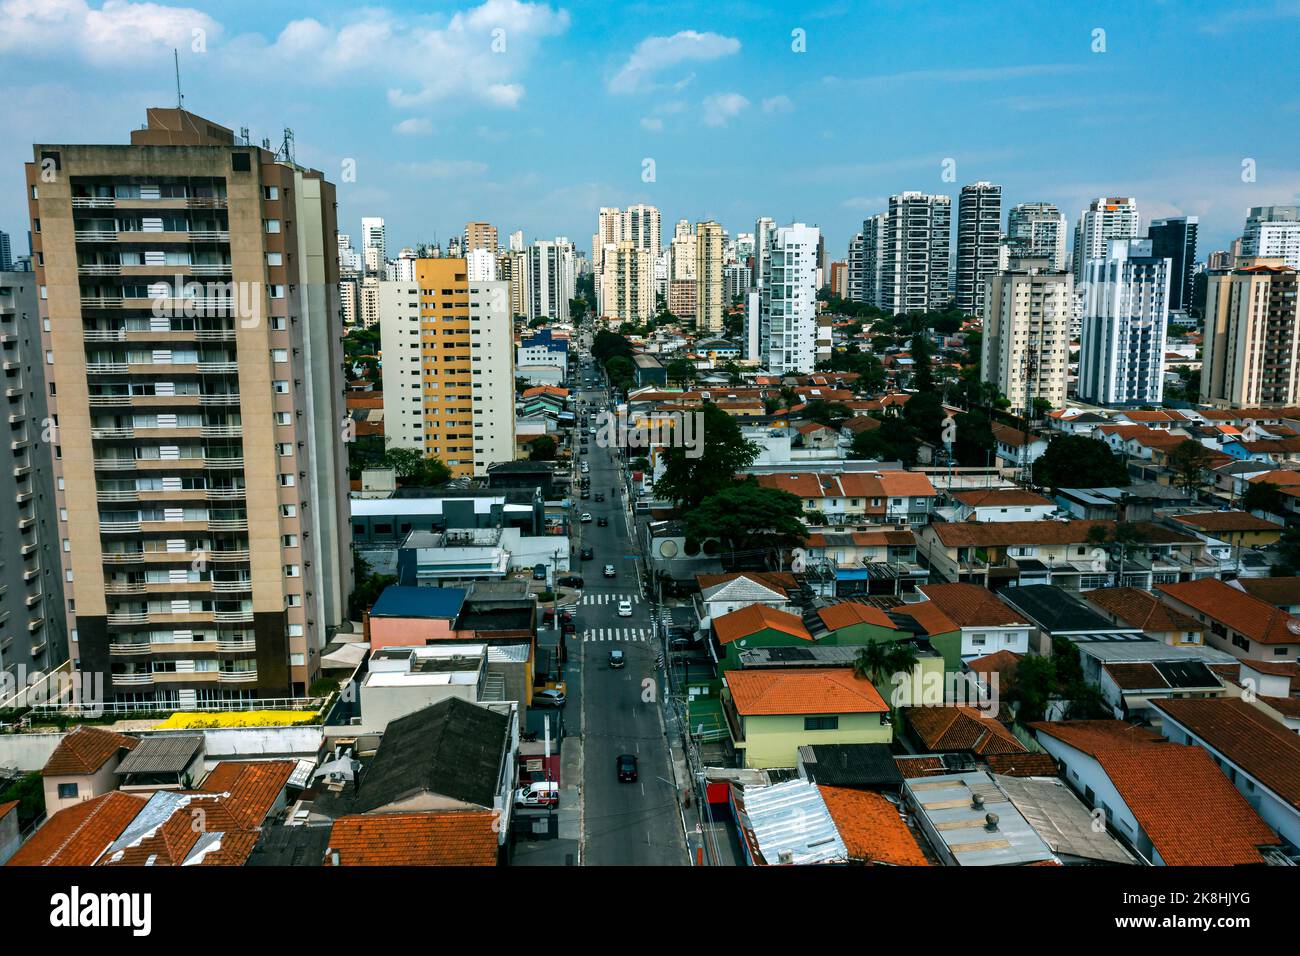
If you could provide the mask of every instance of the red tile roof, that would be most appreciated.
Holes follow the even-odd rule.
[[[456,811],[452,812],[400,813],[344,816],[334,822],[329,847],[339,853],[339,866],[493,866],[497,864],[498,842],[495,813],[491,811]]]
[[[948,768],[944,766],[940,755],[921,755],[919,756],[903,756],[895,757],[895,763],[903,779],[911,779],[948,773]]]
[[[979,585],[963,582],[925,585],[918,588],[933,602],[952,620],[961,627],[986,627],[1020,625],[1029,625],[1020,614],[1001,601],[988,589]]]
[[[948,617],[933,600],[901,605],[891,609],[891,613],[905,615],[914,619],[930,637],[959,631],[960,627]]]
[[[1265,578],[1238,578],[1235,583],[1251,595],[1277,607],[1295,605],[1300,605],[1300,577],[1269,577]]]
[[[1024,753],[1027,749],[998,719],[983,716],[977,709],[952,705],[951,707],[923,707],[905,708],[903,712],[914,731],[929,750],[942,752],[967,751],[981,755],[995,753]]]
[[[884,611],[876,607],[850,601],[846,601],[818,610],[818,616],[829,630],[837,630],[859,624],[870,624],[896,631],[897,627]]]
[[[122,750],[132,750],[139,744],[139,739],[109,731],[102,728],[83,725],[76,727],[61,740],[42,770],[45,777],[90,775],[95,773]]]
[[[799,616],[756,603],[713,619],[714,632],[721,643],[726,644],[749,637],[765,629],[772,629],[810,642],[812,638]]]
[[[1231,587],[1216,578],[1206,578],[1201,580],[1157,585],[1158,591],[1255,641],[1265,644],[1300,644],[1300,619],[1257,598]]]
[[[971,508],[1049,506],[1053,505],[1052,501],[1040,495],[1021,489],[988,489],[962,492],[951,495],[954,499]]]
[[[261,825],[274,806],[277,799],[284,790],[296,766],[295,761],[281,761],[223,762],[214,767],[202,784],[201,791],[228,795],[224,802],[228,810],[240,823],[242,828],[254,828]]]
[[[117,839],[145,805],[145,798],[114,791],[57,812],[28,839],[8,862],[7,866],[92,866],[112,842]]]
[[[915,837],[900,814],[899,809],[882,795],[876,792],[821,785],[819,790],[851,860],[866,863],[905,866],[926,866],[930,865]]]
[[[1230,511],[1226,512],[1211,512],[1177,515],[1173,517],[1175,521],[1209,532],[1221,531],[1228,532],[1239,531],[1276,532],[1280,534],[1284,529],[1280,525],[1257,517],[1249,512],[1241,511]]]
[[[996,672],[1000,675],[1000,679],[1009,679],[1014,673],[1021,659],[1020,655],[1005,649],[973,660],[966,665],[969,670],[982,675]]]
[[[8,802],[0,803],[0,820],[3,820],[7,814],[19,806],[19,801],[10,801]]]
[[[986,754],[983,758],[992,773],[1015,777],[1056,777],[1059,771],[1051,755],[1043,752],[1027,752],[1008,754]]]
[[[1200,622],[1160,601],[1148,591],[1129,587],[1117,587],[1092,590],[1081,594],[1084,600],[1123,623],[1153,634],[1176,632],[1203,632],[1206,628]]]
[[[748,670],[727,671],[724,679],[740,716],[762,716],[861,713],[886,713],[889,708],[869,680],[859,676],[850,668],[763,668]]]

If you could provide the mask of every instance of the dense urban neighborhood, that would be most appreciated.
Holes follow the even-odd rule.
[[[197,111],[138,103],[143,123],[108,143],[34,142],[25,158],[27,253],[0,232],[0,339],[12,460],[0,483],[0,867],[195,867],[1112,867],[1122,881],[1146,867],[1296,867],[1300,862],[1300,214],[1294,190],[1258,190],[1230,243],[1206,249],[1196,215],[1146,215],[1143,196],[1098,196],[1076,211],[1034,196],[1004,204],[1002,184],[954,179],[948,192],[901,191],[869,201],[851,237],[800,221],[683,218],[670,225],[653,202],[581,208],[595,233],[574,240],[478,218],[428,243],[389,227],[380,198],[346,201],[374,213],[348,223],[339,211],[350,180],[296,156],[293,132],[259,143],[215,109]]]

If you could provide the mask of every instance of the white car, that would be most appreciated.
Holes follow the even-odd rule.
[[[618,605],[617,613],[619,617],[632,617],[632,602],[629,600],[621,600]]]
[[[594,519],[590,513],[582,513],[580,517],[580,523],[589,523]]]

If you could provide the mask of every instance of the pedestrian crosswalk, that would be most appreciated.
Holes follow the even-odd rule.
[[[651,629],[646,628],[613,627],[615,628],[595,628],[584,631],[582,640],[587,643],[600,642],[646,642],[652,639]]]
[[[579,606],[577,602],[572,602],[570,603],[564,603],[557,605],[559,612],[564,613],[566,612],[572,614],[577,613],[578,606]]]
[[[580,603],[584,605],[594,605],[615,604],[626,600],[635,605],[641,602],[640,596],[633,594],[618,594],[596,593],[583,595]]]

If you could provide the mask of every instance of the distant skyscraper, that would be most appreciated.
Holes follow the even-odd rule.
[[[364,270],[369,274],[376,274],[383,278],[387,259],[386,246],[386,228],[384,218],[362,218],[362,251]]]
[[[1075,229],[1073,257],[1073,274],[1079,282],[1088,259],[1105,257],[1107,253],[1107,243],[1112,239],[1138,238],[1140,234],[1140,218],[1135,199],[1119,197],[1109,198],[1103,197],[1092,201],[1088,209],[1082,213]]]
[[[496,252],[484,246],[471,249],[466,255],[468,279],[472,283],[496,281]]]
[[[1012,260],[1009,268],[990,277],[984,305],[981,368],[983,380],[994,384],[1009,400],[1015,414],[1031,410],[1034,399],[1043,398],[1054,408],[1062,407],[1066,399],[1073,293],[1071,274],[1053,269],[1048,258]]]
[[[720,224],[711,220],[696,224],[696,329],[703,332],[720,333],[724,328],[724,311],[723,256],[724,233]]]
[[[863,285],[865,264],[864,259],[864,241],[862,233],[856,233],[850,241],[846,261],[845,298],[850,301],[859,302],[864,301]]]
[[[917,192],[906,192],[891,197],[884,222],[881,261],[881,307],[895,314],[939,310],[946,307],[949,301],[951,222],[951,198],[943,195],[927,195]]]
[[[1300,270],[1300,207],[1292,205],[1253,207],[1249,210],[1241,242],[1241,255],[1262,258],[1280,258],[1291,268]]]
[[[1156,257],[1169,259],[1171,264],[1169,288],[1168,307],[1170,312],[1186,312],[1191,304],[1196,258],[1198,218],[1193,216],[1153,220],[1148,229],[1148,238],[1152,241],[1151,254]]]
[[[882,284],[884,272],[884,254],[885,226],[888,215],[883,212],[864,219],[862,234],[861,301],[878,308],[884,308]]]
[[[13,264],[11,244],[9,235],[4,232],[0,232],[0,272],[9,271],[13,268]]]
[[[956,306],[967,314],[978,315],[982,311],[985,281],[998,270],[998,255],[1001,232],[1001,186],[986,182],[978,182],[962,187],[959,198],[956,257]]]
[[[1300,406],[1300,286],[1297,272],[1280,259],[1245,257],[1228,270],[1208,273],[1202,354],[1201,401],[1229,407]]]
[[[1054,204],[1042,202],[1019,203],[1011,209],[1008,215],[1007,240],[1009,258],[1046,257],[1050,259],[1052,269],[1060,271],[1066,268],[1067,227],[1065,217]]]
[[[654,206],[643,204],[630,205],[622,214],[621,221],[620,240],[633,243],[634,247],[650,254],[652,258],[658,256],[661,246],[661,228],[660,211]]]
[[[1170,279],[1169,259],[1152,255],[1152,239],[1135,240],[1111,240],[1106,258],[1088,260],[1083,278],[1085,292],[1077,391],[1080,400],[1103,405],[1161,404],[1163,396],[1163,365]]]
[[[525,269],[527,318],[531,320],[541,317],[566,321],[570,318],[569,303],[574,296],[576,279],[576,252],[571,242],[561,236],[551,240],[536,240],[526,249]]]
[[[522,230],[516,230],[509,235],[509,251],[514,252],[522,252],[524,249],[524,235]]]
[[[769,234],[776,227],[773,219],[763,216],[756,221],[754,236],[754,244],[755,252],[751,268],[751,278],[752,288],[757,289],[760,285],[763,273],[764,261],[768,248]]]
[[[695,279],[696,257],[696,247],[695,236],[688,221],[683,219],[676,224],[673,237],[670,244],[670,254],[668,278],[669,282],[688,281],[693,283]]]
[[[477,249],[484,249],[494,255],[499,251],[497,228],[488,222],[474,221],[466,224],[463,235],[463,250],[467,254]]]
[[[820,236],[818,228],[796,223],[789,226],[779,227],[769,233],[766,253],[763,257],[764,273],[759,289],[758,359],[763,367],[777,374],[813,372],[817,356],[817,252]]]
[[[653,316],[655,303],[654,260],[649,252],[631,241],[625,240],[604,249],[604,266],[600,279],[602,290],[600,298],[602,316],[619,321],[642,323]]]

